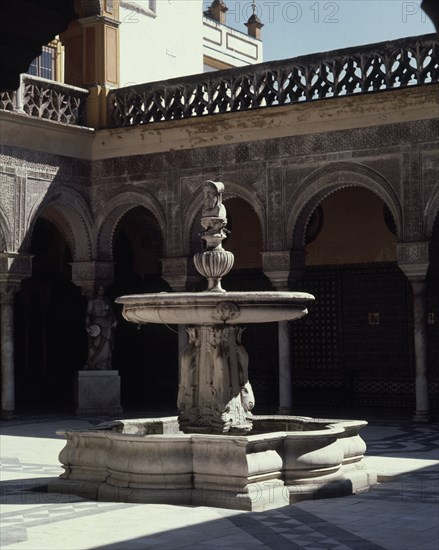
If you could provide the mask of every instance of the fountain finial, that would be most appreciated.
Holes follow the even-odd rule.
[[[226,209],[222,202],[222,198],[225,188],[223,182],[215,182],[210,180],[203,183],[204,200],[201,217],[201,225],[203,230],[200,234],[203,245],[203,252],[195,254],[194,259],[194,263],[196,268],[199,273],[208,279],[208,287],[207,291],[216,292],[226,292],[221,286],[221,279],[233,268],[234,258],[232,253],[223,249],[222,242],[230,232],[226,229],[227,223],[227,214]]]

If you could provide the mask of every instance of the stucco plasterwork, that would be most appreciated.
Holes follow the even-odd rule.
[[[92,238],[93,228],[92,215],[83,197],[76,191],[68,187],[62,185],[53,190],[51,188],[46,194],[42,193],[35,195],[37,199],[29,213],[27,226],[29,235],[31,235],[34,224],[40,215],[48,219],[57,226],[69,242],[74,260],[86,260],[91,258],[94,252],[94,248]],[[26,237],[25,242],[27,248],[30,244],[30,239]]]
[[[439,213],[439,181],[438,183],[435,192],[432,196],[426,209],[426,213],[425,217],[426,221],[426,238],[430,240],[433,230],[434,226],[438,219]]]
[[[301,250],[308,220],[314,208],[331,193],[348,186],[361,186],[378,195],[389,207],[396,224],[399,241],[420,241],[429,238],[438,209],[437,150],[438,121],[427,108],[428,115],[412,120],[404,114],[404,105],[422,97],[433,101],[435,85],[420,89],[396,90],[388,94],[375,94],[374,100],[399,114],[398,121],[378,117],[373,125],[364,125],[342,130],[337,121],[314,134],[306,116],[288,135],[283,135],[278,126],[269,123],[272,117],[294,118],[302,106],[298,105],[248,113],[233,113],[202,119],[203,133],[197,143],[188,142],[179,150],[172,150],[172,132],[192,124],[189,131],[196,132],[199,121],[183,120],[150,125],[146,128],[130,128],[95,132],[96,140],[108,136],[120,143],[112,158],[91,161],[83,160],[74,147],[69,154],[75,158],[4,145],[0,159],[3,191],[0,198],[2,239],[11,250],[27,247],[35,219],[41,214],[50,215],[57,224],[67,226],[64,232],[72,243],[75,260],[111,260],[114,230],[124,214],[136,206],[143,206],[155,218],[163,236],[165,257],[183,257],[189,253],[190,246],[188,236],[201,207],[197,192],[199,184],[207,179],[224,181],[228,190],[223,200],[238,196],[248,203],[257,214],[263,233],[263,251]],[[338,108],[348,109],[347,103],[365,118],[371,97],[344,99],[322,101],[304,107],[335,116]],[[223,116],[227,117],[228,131],[236,130],[246,117],[261,117],[257,138],[244,141],[244,134],[225,143],[218,127]],[[144,141],[141,152],[126,145],[133,134],[159,138],[160,150]],[[61,125],[48,125],[44,130],[60,138],[64,134]],[[71,139],[71,129],[65,129],[67,140]],[[22,117],[14,120],[15,125],[23,124]],[[249,118],[244,124],[254,124]]]
[[[0,123],[2,130],[2,144],[9,146],[32,150],[43,153],[47,152],[82,159],[91,159],[92,142],[95,138],[94,130],[87,128],[62,124],[49,120],[31,117],[21,113],[6,111],[0,111]]]
[[[98,136],[93,145],[92,158],[101,159],[117,156],[123,151],[128,155],[137,155],[147,150],[152,153],[168,150],[180,150],[203,147],[219,147],[229,144],[260,142],[262,128],[265,139],[285,138],[292,136],[309,135],[358,128],[370,128],[390,124],[431,119],[437,116],[438,101],[437,84],[408,89],[394,90],[390,93],[352,96],[246,112],[233,114],[227,113],[214,116],[141,125],[133,127],[99,131]]]
[[[439,213],[439,148],[433,144],[431,146],[427,146],[425,151],[421,152],[422,187],[424,208],[425,230],[425,238],[430,239],[433,231],[433,227]]]
[[[125,191],[120,194],[113,197],[100,208],[96,213],[97,254],[100,259],[113,260],[113,252],[112,248],[114,233],[119,222],[126,213],[133,208],[141,206],[147,210],[156,220],[159,226],[164,239],[164,243],[166,243],[167,228],[166,223],[166,218],[163,210],[163,206],[153,196],[148,193],[136,191]]]
[[[13,230],[13,215],[15,203],[15,191],[14,189],[15,179],[14,175],[2,172],[0,176],[1,197],[0,202],[0,242],[3,250],[7,250],[11,251],[13,248],[13,238],[12,234]]]

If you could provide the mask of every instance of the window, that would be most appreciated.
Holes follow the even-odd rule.
[[[52,80],[56,79],[55,63],[56,55],[56,48],[51,46],[43,46],[41,55],[34,59],[31,63],[27,72],[28,74]]]

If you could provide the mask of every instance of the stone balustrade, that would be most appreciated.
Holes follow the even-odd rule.
[[[22,83],[17,91],[5,91],[0,93],[0,110],[23,112],[28,115],[72,125],[85,125],[86,103],[88,90],[25,74],[22,78]]]
[[[148,123],[292,104],[296,103],[433,83],[439,81],[439,45],[435,34],[431,34],[364,46],[304,56],[291,59],[196,75],[164,81],[131,86],[114,90],[109,93],[109,126],[122,127]]]
[[[313,54],[290,59],[207,73],[116,89],[108,93],[108,127],[120,127],[276,106],[434,83],[439,82],[439,45],[436,34],[430,34],[329,52]],[[74,125],[84,125],[88,90],[29,75],[22,75],[22,84],[18,91],[0,92],[0,110],[17,111],[36,117]]]

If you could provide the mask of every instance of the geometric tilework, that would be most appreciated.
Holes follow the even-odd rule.
[[[20,549],[45,550],[44,539],[51,542],[50,548],[116,550],[173,549],[196,550],[285,550],[437,550],[439,499],[439,479],[437,467],[431,466],[410,472],[391,482],[382,483],[366,492],[342,498],[299,502],[281,509],[252,513],[212,509],[206,522],[194,520],[208,507],[187,507],[124,503],[97,502],[70,495],[39,492],[34,489],[60,473],[55,456],[52,463],[37,464],[12,457],[2,457],[1,470],[9,478],[0,485],[0,502],[7,505],[0,516],[1,536],[1,547],[10,550]],[[365,439],[369,428],[368,454],[376,457],[431,458],[438,455],[438,431],[435,425],[412,424],[406,421],[371,421],[365,432]],[[107,542],[106,532],[110,541],[115,539],[110,535],[123,528],[124,522],[134,521],[136,528],[148,525],[150,515],[162,509],[160,520],[165,528],[156,532],[154,522],[151,528],[152,534],[132,538],[129,529],[119,542]],[[81,529],[81,521],[93,525],[85,544],[76,545],[74,537],[69,540],[70,529]],[[192,523],[187,527],[173,528],[173,517],[180,513],[192,518]],[[71,545],[54,546],[51,537],[59,535]],[[100,528],[99,538],[94,537],[94,530]],[[118,524],[116,517],[124,518]]]
[[[271,548],[279,548],[317,550],[324,550],[330,549],[346,550],[363,547],[372,550],[383,550],[382,546],[377,545],[324,521],[314,515],[294,507],[290,507],[287,512],[279,511],[272,511],[259,514],[256,518],[249,515],[232,518],[230,521]]]

